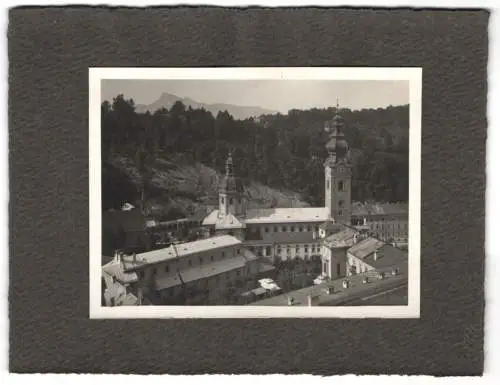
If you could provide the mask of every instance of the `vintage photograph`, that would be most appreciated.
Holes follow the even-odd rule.
[[[94,68],[89,71],[90,113],[90,316],[94,318],[221,317],[416,317],[420,316],[420,155],[421,69],[415,68],[218,68],[205,69]]]

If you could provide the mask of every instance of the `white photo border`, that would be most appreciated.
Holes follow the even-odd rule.
[[[89,318],[94,319],[124,319],[216,318],[420,318],[420,271],[421,189],[421,126],[422,104],[422,68],[411,67],[274,67],[178,68],[143,68],[137,67],[101,68],[89,68],[89,311]],[[101,81],[105,79],[175,79],[266,80],[404,80],[409,81],[410,129],[409,138],[409,242],[408,306],[314,306],[310,307],[278,306],[132,306],[106,307],[101,305],[101,198]]]

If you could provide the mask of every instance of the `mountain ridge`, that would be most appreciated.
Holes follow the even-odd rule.
[[[225,103],[208,103],[200,102],[190,98],[184,98],[170,93],[164,92],[157,100],[149,104],[136,104],[136,111],[139,113],[144,113],[148,111],[152,114],[159,109],[164,108],[169,109],[178,101],[182,102],[186,107],[189,106],[194,109],[199,109],[203,108],[216,116],[218,112],[227,111],[235,119],[239,119],[241,120],[253,117],[257,117],[268,114],[276,114],[280,111],[276,111],[256,106],[244,106]]]

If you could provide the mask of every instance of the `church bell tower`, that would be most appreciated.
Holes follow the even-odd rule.
[[[236,216],[244,215],[245,209],[244,189],[241,181],[234,176],[232,155],[230,152],[225,165],[225,176],[223,177],[219,187],[219,216],[224,217],[230,213]]]
[[[340,113],[339,105],[337,100],[336,112],[334,118],[325,124],[325,129],[329,134],[329,140],[326,146],[328,153],[327,159],[324,164],[325,170],[325,207],[329,208],[330,216],[336,223],[351,224],[351,190],[352,168],[350,161],[350,153],[347,142],[342,131],[344,127],[344,120]]]

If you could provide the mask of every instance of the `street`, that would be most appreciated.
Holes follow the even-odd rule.
[[[404,285],[377,293],[372,295],[354,299],[351,301],[347,301],[341,305],[358,306],[404,306],[408,304],[408,292],[407,287],[408,286]]]

